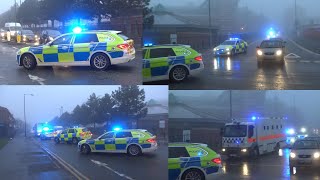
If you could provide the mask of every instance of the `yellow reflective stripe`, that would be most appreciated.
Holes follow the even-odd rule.
[[[74,44],[73,47],[73,51],[76,52],[90,52],[90,43],[82,43],[80,44]]]
[[[54,45],[54,46],[49,47],[51,46],[43,46],[43,54],[57,54],[58,52],[58,45]]]
[[[142,73],[143,77],[151,77],[151,68],[143,68]]]
[[[106,150],[116,150],[116,148],[115,144],[106,144],[105,147]]]
[[[58,53],[58,61],[61,62],[74,62],[74,53]]]
[[[43,62],[44,60],[44,58],[43,54],[35,54],[36,58],[41,59],[39,60]]]
[[[157,59],[153,59],[153,61],[151,58],[150,63],[150,68],[161,67],[165,66],[165,67],[169,66],[167,59],[168,58],[161,58]]]
[[[116,138],[115,140],[115,144],[127,144],[127,142],[125,138]]]

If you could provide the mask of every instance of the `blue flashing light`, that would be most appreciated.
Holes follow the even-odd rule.
[[[198,153],[198,156],[202,156],[203,154],[200,150]]]
[[[255,117],[254,115],[251,119],[254,121],[257,119],[256,115]]]
[[[77,34],[82,32],[82,28],[80,27],[75,27],[73,30],[73,32]]]
[[[286,132],[288,135],[292,135],[295,134],[295,130],[291,128],[291,129],[286,130]]]
[[[239,38],[229,38],[230,41],[234,41],[239,40]]]
[[[118,131],[122,130],[122,128],[117,126],[118,127],[114,127],[113,129],[114,131]]]
[[[145,47],[149,47],[153,46],[153,43],[145,43],[144,45]]]
[[[40,133],[43,131],[40,129],[38,129],[37,132]]]
[[[44,127],[43,130],[44,131],[49,131],[49,128],[48,127]]]

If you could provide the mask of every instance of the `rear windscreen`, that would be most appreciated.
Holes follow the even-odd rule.
[[[129,38],[125,35],[121,33],[120,33],[116,35],[120,36],[123,40],[126,40],[124,41],[131,39]]]

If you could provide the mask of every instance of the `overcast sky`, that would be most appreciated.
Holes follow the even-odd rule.
[[[66,111],[71,112],[76,105],[84,103],[92,93],[96,93],[97,96],[102,96],[107,93],[110,93],[114,90],[118,89],[119,86],[49,86],[0,86],[0,106],[7,107],[14,116],[23,120],[23,104],[24,94],[32,93],[35,96],[26,96],[26,112],[27,120],[33,124],[37,122],[45,122],[50,120],[61,113],[59,109],[62,105],[65,112]],[[167,103],[168,95],[168,86],[139,86],[145,89],[146,95],[146,100],[154,99],[163,103]]]

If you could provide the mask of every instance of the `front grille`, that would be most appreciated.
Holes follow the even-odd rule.
[[[266,53],[263,54],[267,55],[274,55],[274,53],[270,52]]]
[[[311,158],[311,155],[298,155],[299,158]]]
[[[244,143],[244,138],[223,138],[223,143],[234,143],[235,144]]]

